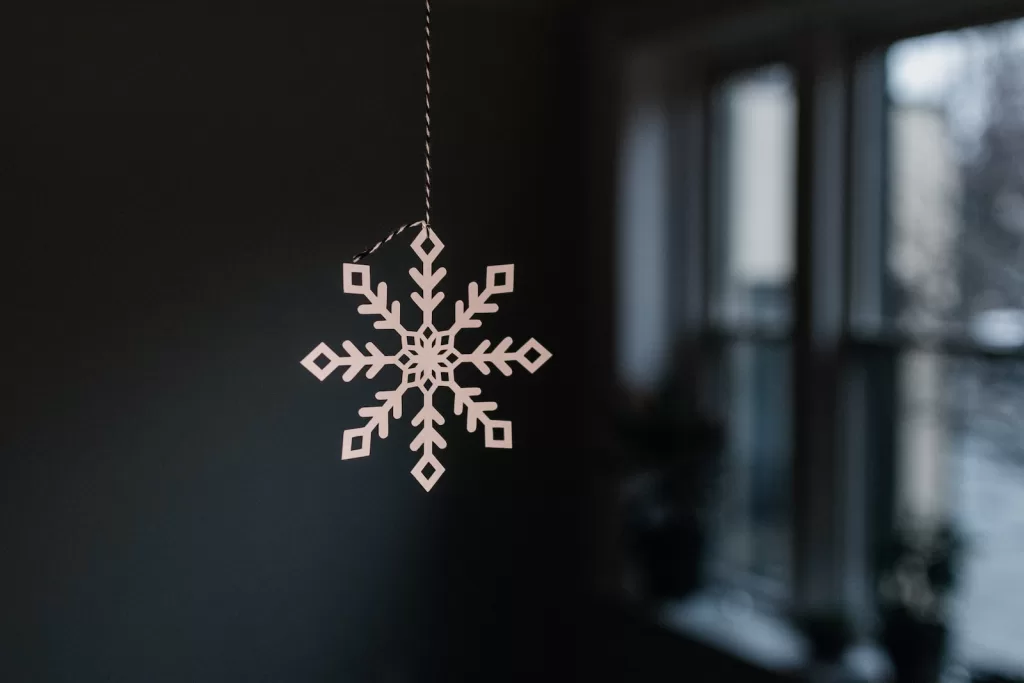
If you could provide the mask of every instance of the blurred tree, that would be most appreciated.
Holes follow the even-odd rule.
[[[1013,37],[1012,24],[987,28],[985,41],[965,39],[968,64],[962,77],[973,80],[983,75],[982,125],[973,140],[966,138],[961,161],[963,192],[962,217],[964,228],[961,232],[959,255],[959,282],[962,293],[959,318],[968,320],[982,310],[994,308],[1024,308],[1024,49]],[[954,100],[946,106],[958,106]]]
[[[957,321],[970,325],[981,313],[995,309],[1024,310],[1024,50],[1019,26],[1009,23],[964,33],[965,67],[947,102],[947,119],[955,122],[954,108],[964,109],[966,97],[981,92],[978,127],[953,132],[960,142],[959,167],[961,183],[960,212],[961,226],[957,243],[956,278],[960,296],[954,315]],[[1024,445],[1019,433],[1024,417],[1020,404],[1024,387],[1024,368],[1008,364],[978,361],[957,364],[962,369],[956,385],[969,390],[952,392],[958,403],[971,396],[970,416],[961,415],[994,446],[996,453],[1024,463]]]

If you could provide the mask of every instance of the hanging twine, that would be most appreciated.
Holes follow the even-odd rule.
[[[429,229],[431,205],[430,201],[431,185],[431,125],[430,115],[431,103],[430,99],[431,91],[431,48],[430,15],[431,9],[430,0],[425,0],[425,160],[425,217],[423,223],[423,229]]]
[[[430,0],[425,0],[425,148],[424,152],[425,170],[425,216],[423,220],[403,225],[393,230],[381,240],[353,257],[352,261],[357,263],[375,252],[408,228],[419,225],[424,231],[430,230],[431,195],[431,123],[430,114],[431,104],[430,100],[431,72],[431,42],[430,23],[431,9]]]

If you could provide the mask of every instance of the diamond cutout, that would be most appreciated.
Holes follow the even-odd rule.
[[[511,422],[502,420],[493,420],[486,424],[485,433],[485,447],[492,448],[512,448],[512,439]]]
[[[343,437],[342,460],[354,459],[370,455],[370,446],[371,440],[367,428],[357,428],[345,430]]]
[[[552,354],[532,337],[518,352],[518,359],[522,366],[532,374],[550,358]],[[530,356],[533,356],[531,361]]]
[[[432,262],[443,249],[444,245],[431,229],[423,230],[421,229],[412,243],[412,247],[415,253],[425,262]]]
[[[370,275],[369,266],[365,265],[346,263],[343,267],[343,290],[345,293],[365,295],[370,292]]]
[[[512,292],[514,287],[513,275],[514,271],[514,265],[509,264],[501,266],[489,266],[487,269],[487,290],[493,294],[500,294]]]
[[[325,343],[321,343],[315,348],[301,361],[301,365],[321,381],[331,374],[341,360]],[[326,358],[326,362],[321,365],[319,361]]]
[[[428,493],[444,472],[445,469],[438,459],[431,453],[427,453],[418,461],[416,465],[410,472],[413,476]],[[430,472],[429,476],[424,473],[427,467],[432,468]]]
[[[414,367],[416,363],[415,356],[407,350],[402,350],[396,357],[397,364],[404,370],[410,369]]]

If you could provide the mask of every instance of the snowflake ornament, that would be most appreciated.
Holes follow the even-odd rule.
[[[357,308],[360,314],[378,316],[374,328],[392,330],[401,337],[401,350],[394,355],[385,355],[372,343],[365,343],[366,354],[350,341],[341,342],[346,355],[338,355],[325,343],[320,343],[300,363],[321,382],[339,367],[346,367],[341,379],[349,383],[365,369],[366,378],[372,379],[387,365],[397,366],[402,371],[402,380],[396,388],[375,393],[380,404],[359,409],[359,415],[368,419],[364,426],[343,431],[342,460],[369,456],[373,432],[381,438],[388,437],[389,418],[402,418],[404,395],[416,389],[422,397],[422,406],[410,423],[419,430],[409,449],[423,452],[411,473],[426,491],[430,491],[445,471],[433,450],[446,448],[446,441],[436,429],[446,421],[432,403],[437,389],[447,389],[454,395],[454,415],[466,414],[466,431],[475,432],[478,425],[484,426],[486,448],[512,448],[511,422],[493,418],[490,414],[498,407],[495,402],[479,400],[480,388],[462,386],[455,381],[454,371],[459,365],[471,364],[484,374],[489,374],[492,366],[506,376],[511,375],[513,361],[532,374],[551,357],[551,353],[532,338],[516,351],[510,350],[512,339],[506,338],[491,349],[491,341],[483,341],[470,354],[459,351],[455,344],[458,331],[481,327],[479,315],[497,312],[498,306],[491,297],[513,292],[514,265],[488,266],[484,290],[470,282],[466,301],[456,301],[453,326],[440,332],[432,323],[433,312],[445,295],[435,290],[446,274],[445,268],[434,270],[432,265],[444,246],[431,229],[419,230],[411,246],[421,261],[421,269],[410,268],[410,275],[420,289],[409,297],[423,314],[419,329],[411,332],[401,324],[399,301],[389,302],[386,283],[378,283],[376,291],[371,287],[369,266],[346,263],[343,269],[344,293],[360,295],[368,301]]]

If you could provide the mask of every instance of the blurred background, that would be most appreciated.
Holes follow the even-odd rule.
[[[433,9],[433,210],[448,309],[491,264],[516,263],[515,292],[459,344],[536,337],[554,356],[538,373],[488,374],[460,367],[458,381],[481,389],[516,430],[514,450],[489,450],[454,417],[443,426],[445,475],[427,495],[411,476],[413,427],[399,420],[366,458],[340,462],[341,433],[362,423],[357,411],[396,378],[317,381],[298,364],[319,342],[394,345],[341,289],[341,262],[422,212],[422,5],[405,0],[381,0],[330,10],[256,4],[228,14],[177,5],[12,13],[0,23],[0,159],[3,394],[0,471],[0,681],[29,681],[869,681],[911,683],[1024,681],[1024,146],[1024,7],[1004,0],[435,1]],[[409,300],[409,232],[366,261],[396,300]]]

